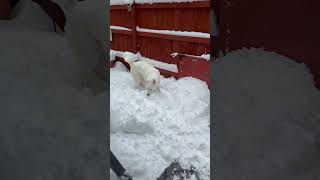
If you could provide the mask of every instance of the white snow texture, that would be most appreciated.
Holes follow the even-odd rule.
[[[185,78],[178,80],[171,78],[161,78],[161,93],[152,95],[147,98],[145,90],[139,90],[134,88],[133,81],[131,74],[123,70],[122,64],[118,64],[110,73],[111,128],[111,149],[135,179],[145,180],[156,179],[172,161],[178,160],[187,167],[194,166],[199,170],[204,180],[209,180],[210,166],[210,130],[209,126],[210,114],[210,93],[206,83],[196,79],[190,78]]]

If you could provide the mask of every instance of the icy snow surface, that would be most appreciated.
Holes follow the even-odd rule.
[[[134,179],[145,180],[156,179],[164,170],[168,166],[175,160],[179,161],[186,167],[195,166],[200,172],[204,180],[209,180],[210,166],[210,130],[209,126],[210,106],[210,93],[206,83],[196,79],[190,78],[185,78],[178,80],[171,78],[161,78],[161,94],[154,94],[149,97],[146,96],[146,90],[133,89],[133,80],[130,74],[124,68],[120,62],[110,73],[111,129],[111,149],[123,164],[134,177]]]

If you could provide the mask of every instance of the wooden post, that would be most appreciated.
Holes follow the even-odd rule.
[[[135,4],[132,4],[131,9],[131,21],[132,37],[131,35],[132,39],[132,48],[134,53],[136,53],[140,50],[138,50],[137,39],[137,35],[136,26],[137,28],[136,21],[136,11]]]

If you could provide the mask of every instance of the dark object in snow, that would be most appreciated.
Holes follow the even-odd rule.
[[[119,161],[111,151],[110,152],[110,166],[114,173],[119,177],[125,177],[129,179],[127,180],[132,180],[132,178],[128,175],[125,173],[125,170],[121,163]]]
[[[192,178],[197,180],[201,180],[198,173],[192,165],[190,169],[183,169],[180,164],[179,162],[172,162],[170,166],[165,169],[165,170],[157,180],[171,180],[176,179],[183,180],[187,180]]]

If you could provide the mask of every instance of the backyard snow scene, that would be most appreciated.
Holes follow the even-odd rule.
[[[148,97],[145,90],[139,90],[134,88],[134,83],[131,75],[121,63],[117,62],[116,67],[112,68],[110,72],[110,79],[111,129],[110,144],[112,152],[116,155],[134,179],[146,180],[155,179],[174,161],[180,162],[182,167],[189,169],[193,166],[198,172],[201,179],[206,180],[210,180],[210,130],[209,126],[210,116],[210,92],[206,83],[191,77],[184,78],[177,80],[173,78],[161,78],[160,89],[161,93],[152,95]],[[111,179],[116,179],[111,172]],[[189,179],[194,179],[197,177],[190,177]]]

